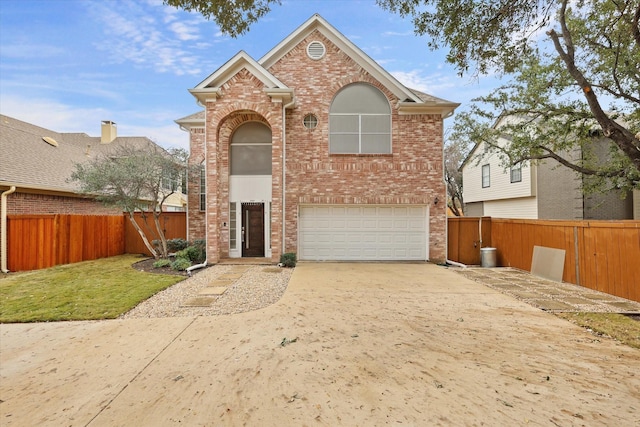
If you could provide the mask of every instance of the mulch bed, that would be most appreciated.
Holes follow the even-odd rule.
[[[140,271],[151,273],[184,276],[188,276],[187,271],[178,271],[174,270],[170,267],[155,268],[153,265],[156,260],[153,258],[148,258],[141,261],[134,263],[132,267]]]

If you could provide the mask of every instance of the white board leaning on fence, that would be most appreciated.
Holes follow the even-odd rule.
[[[566,250],[539,246],[534,246],[531,269],[531,273],[537,276],[556,281],[561,282],[563,275],[565,254]]]

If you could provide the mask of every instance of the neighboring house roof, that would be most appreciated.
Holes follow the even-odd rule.
[[[268,70],[291,50],[308,36],[315,31],[319,32],[340,49],[368,73],[382,84],[400,100],[398,104],[400,114],[440,114],[444,117],[448,117],[460,104],[435,97],[407,88],[331,25],[318,14],[314,15],[300,26],[259,60],[255,61],[246,52],[241,51],[190,91],[200,102],[217,98],[221,94],[220,87],[243,68],[250,72],[264,83],[266,92],[273,98],[280,98],[286,103],[294,98],[294,88],[290,88],[281,82],[272,74]],[[182,126],[193,126],[193,115],[175,121]]]
[[[187,130],[193,127],[200,127],[204,126],[205,118],[205,111],[203,110],[198,112],[176,120],[175,121],[183,130]]]
[[[101,143],[101,137],[91,137],[84,133],[61,133],[18,120],[4,115],[0,116],[0,185],[55,192],[76,193],[79,187],[77,183],[68,181],[77,163],[82,163],[123,145],[145,147],[155,143],[145,137],[116,137],[111,143]],[[49,143],[42,138],[50,139]]]

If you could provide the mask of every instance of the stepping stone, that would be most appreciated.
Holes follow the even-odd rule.
[[[540,294],[535,292],[513,292],[513,295],[523,299],[529,299],[540,298]]]
[[[567,310],[571,311],[575,311],[574,307],[568,304],[559,301],[547,300],[537,300],[532,302],[543,310],[548,311],[561,310],[559,311]]]
[[[218,296],[221,295],[226,291],[227,287],[218,286],[216,287],[208,287],[203,289],[198,293],[201,295],[214,295]]]
[[[557,289],[551,288],[548,288],[544,289],[540,289],[540,292],[544,294],[552,295],[556,296],[567,295],[567,293]]]
[[[217,298],[205,297],[193,297],[188,300],[181,305],[184,307],[209,307],[216,299]]]
[[[501,289],[509,291],[521,291],[524,289],[523,288],[517,285],[507,284],[498,284],[492,283],[491,285],[499,289]]]
[[[585,299],[584,298],[574,297],[566,297],[568,298],[564,298],[564,300],[571,304],[585,305],[586,304],[593,304],[593,302]]]
[[[613,298],[609,295],[593,294],[584,294],[583,297],[591,300],[602,301],[610,300]]]
[[[283,270],[281,268],[277,267],[269,267],[265,268],[261,271],[268,273],[279,273]]]
[[[218,279],[234,280],[238,279],[242,277],[242,273],[225,273],[227,274],[223,274],[217,278],[220,278]]]
[[[622,310],[626,312],[640,312],[640,305],[637,304],[632,302],[607,302],[606,305],[614,307],[618,309],[618,310]]]
[[[233,280],[229,280],[217,279],[216,280],[212,280],[208,285],[208,287],[225,287],[225,288],[233,284]]]

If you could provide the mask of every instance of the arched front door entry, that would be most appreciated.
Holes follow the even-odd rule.
[[[270,128],[262,122],[247,122],[238,127],[232,136],[230,148],[230,216],[231,220],[230,239],[230,257],[261,257],[270,256],[270,226],[269,222],[271,201],[272,167],[272,136]]]

